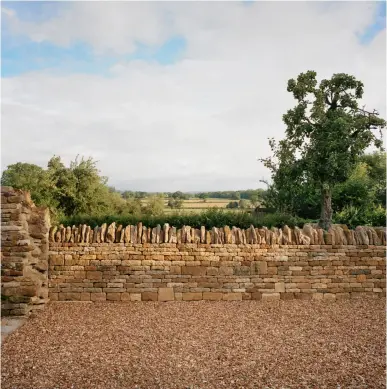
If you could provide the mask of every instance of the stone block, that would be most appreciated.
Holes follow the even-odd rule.
[[[324,298],[324,293],[313,293],[312,295],[312,299],[315,300],[323,300]]]
[[[122,292],[124,293],[120,293],[121,297],[121,301],[131,301],[130,298],[130,293],[126,292]]]
[[[242,300],[242,293],[224,293],[222,299],[226,301],[235,301]]]
[[[283,300],[290,300],[294,299],[294,293],[290,292],[280,293],[280,298]]]
[[[186,275],[199,276],[205,276],[206,274],[206,267],[198,266],[183,266],[181,269],[182,274]]]
[[[278,282],[276,283],[275,284],[275,292],[284,293],[285,291],[285,283],[283,282]]]
[[[345,293],[345,292],[343,293],[337,293],[336,296],[336,300],[350,299],[350,293]]]
[[[87,271],[86,274],[86,278],[90,280],[102,280],[102,274],[104,274],[100,271]]]
[[[262,293],[262,301],[271,301],[280,300],[280,293]]]
[[[251,295],[251,299],[254,300],[262,300],[262,293],[260,292],[252,292]]]
[[[173,301],[174,299],[174,289],[172,288],[159,288],[158,293],[158,301]]]
[[[141,293],[130,293],[130,301],[141,301]]]
[[[88,292],[81,292],[81,301],[90,301],[90,293]]]
[[[203,292],[203,297],[202,295],[203,300],[222,300],[223,293],[213,292]]]
[[[267,274],[272,275],[277,275],[278,273],[278,268],[276,267],[268,267],[267,272]]]
[[[356,280],[361,283],[366,281],[367,279],[366,275],[364,274],[359,274],[358,276],[357,274]]]
[[[81,292],[65,292],[67,293],[63,293],[65,296],[64,300],[71,301],[81,301]],[[62,293],[59,293],[60,296]]]
[[[219,273],[219,268],[213,267],[208,267],[206,272],[207,276],[217,276]]]
[[[62,255],[51,255],[50,259],[49,261],[50,265],[57,266],[63,266],[64,264],[64,259]]]
[[[106,301],[106,293],[102,292],[99,292],[95,293],[91,293],[90,296],[90,300],[93,301]]]
[[[142,295],[141,300],[144,301],[158,301],[158,293],[156,292],[142,292]]]
[[[300,293],[295,293],[295,298],[301,300],[308,300],[312,299],[312,297],[313,293],[306,293],[302,292]]]
[[[29,286],[21,286],[20,289],[20,294],[23,296],[27,296],[32,297],[37,295],[38,286],[36,285],[33,285]]]
[[[185,294],[184,292],[182,296],[184,301],[197,301],[202,300],[202,295],[204,295],[200,292],[186,292]]]
[[[171,266],[169,272],[171,274],[181,274],[181,266]]]
[[[234,274],[233,267],[229,266],[220,266],[219,269],[219,275],[232,275]]]
[[[106,293],[106,300],[111,301],[120,301],[121,299],[121,293],[113,292],[110,292]]]

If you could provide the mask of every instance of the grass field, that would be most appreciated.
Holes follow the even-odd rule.
[[[227,204],[233,201],[238,201],[231,199],[224,199],[210,198],[205,201],[201,199],[197,198],[191,198],[193,199],[184,200],[183,202],[182,209],[185,210],[195,212],[200,212],[214,207],[219,208],[226,208]],[[175,212],[177,209],[171,209],[168,205],[168,199],[165,199],[164,204],[165,212]],[[143,199],[143,203],[147,203],[147,199]],[[241,209],[232,209],[235,211],[241,211]]]

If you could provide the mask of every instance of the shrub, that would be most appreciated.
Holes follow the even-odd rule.
[[[378,206],[372,205],[368,207],[364,208],[359,208],[351,205],[344,207],[342,211],[338,212],[334,215],[334,223],[345,224],[352,228],[356,228],[356,226],[364,225],[373,226],[386,226],[386,209],[379,205]]]
[[[142,215],[109,215],[101,216],[79,215],[72,217],[63,217],[59,222],[66,226],[71,225],[87,224],[93,227],[105,223],[109,224],[113,222],[124,225],[135,224],[142,222],[144,226],[155,228],[159,224],[169,223],[173,227],[180,228],[185,225],[197,228],[204,226],[209,229],[213,227],[233,226],[241,228],[247,228],[251,225],[258,227],[266,226],[267,227],[281,227],[286,224],[290,227],[301,226],[306,223],[311,221],[286,214],[277,213],[262,215],[255,215],[247,211],[241,212],[237,212],[221,209],[212,208],[200,213],[189,213],[184,211],[156,216]]]

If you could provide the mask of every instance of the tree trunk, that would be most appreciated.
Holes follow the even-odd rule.
[[[331,227],[332,221],[332,213],[333,215],[332,206],[332,196],[331,189],[329,188],[324,188],[323,186],[322,190],[321,207],[321,214],[319,224],[319,226],[325,230],[327,230]]]

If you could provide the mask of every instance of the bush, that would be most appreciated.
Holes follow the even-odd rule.
[[[334,222],[340,224],[345,224],[351,228],[355,228],[358,226],[386,226],[386,209],[379,205],[379,206],[372,205],[372,206],[365,208],[359,208],[351,205],[344,207],[343,211],[337,212],[334,216]]]
[[[172,226],[179,228],[186,225],[196,228],[203,226],[209,229],[213,227],[233,226],[241,228],[247,228],[253,225],[256,227],[283,227],[286,223],[289,227],[300,226],[311,221],[289,215],[276,213],[257,216],[248,212],[236,212],[220,209],[212,208],[200,213],[175,212],[158,216],[138,215],[111,215],[101,216],[79,215],[72,217],[63,217],[59,222],[66,226],[73,225],[86,224],[92,227],[105,223],[110,224],[113,222],[124,225],[133,225],[142,222],[144,226],[153,228],[160,224],[168,223]]]

